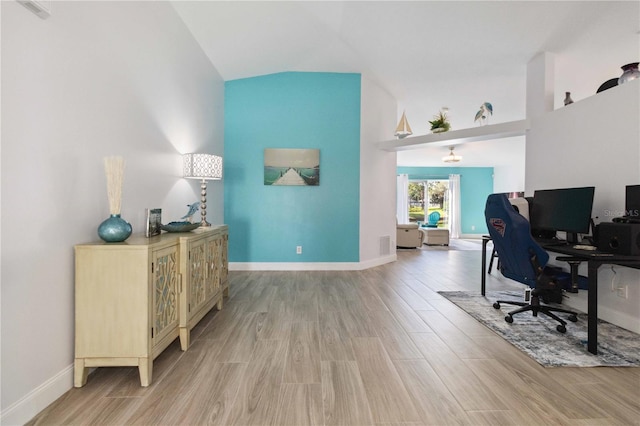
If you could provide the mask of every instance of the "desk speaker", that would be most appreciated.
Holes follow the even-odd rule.
[[[624,223],[600,223],[598,226],[598,242],[597,246],[600,251],[624,255],[640,255],[640,224]]]

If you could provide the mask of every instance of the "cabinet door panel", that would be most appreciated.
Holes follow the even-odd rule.
[[[221,274],[220,279],[221,283],[226,283],[228,276],[228,234],[224,233],[221,238],[221,255],[219,258],[221,262]]]
[[[188,312],[196,312],[201,305],[206,301],[206,276],[207,272],[206,263],[206,250],[205,239],[201,239],[190,244],[189,249],[189,299]]]
[[[209,241],[208,245],[209,251],[209,262],[208,297],[212,297],[219,291],[220,283],[220,262],[221,236],[219,235]]]
[[[152,276],[153,300],[154,311],[153,312],[153,342],[159,341],[168,333],[175,329],[178,325],[178,245],[159,250],[153,252]]]

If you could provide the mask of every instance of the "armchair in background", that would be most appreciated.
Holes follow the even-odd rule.
[[[397,229],[396,242],[396,246],[402,248],[416,248],[421,247],[424,241],[424,234],[420,231],[418,223],[404,224],[400,224],[396,224]]]
[[[441,217],[440,213],[438,211],[434,211],[427,216],[427,222],[424,226],[428,228],[435,228],[437,227]]]
[[[542,313],[560,323],[556,329],[562,333],[566,332],[566,321],[557,316],[554,312],[569,314],[568,320],[574,322],[578,320],[576,312],[541,304],[540,300],[545,301],[549,300],[559,303],[562,299],[562,283],[571,275],[546,266],[550,255],[532,238],[529,223],[521,214],[517,213],[504,194],[491,194],[487,200],[485,210],[485,217],[488,230],[499,258],[499,271],[506,277],[532,287],[530,301],[523,302],[498,300],[493,305],[495,309],[500,309],[500,304],[505,303],[521,307],[506,314],[505,321],[509,323],[513,323],[513,315],[521,312],[532,311],[534,317]],[[561,260],[575,260],[571,258],[557,258]]]

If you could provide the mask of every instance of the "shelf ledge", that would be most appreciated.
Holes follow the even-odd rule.
[[[423,135],[385,141],[379,142],[378,147],[383,150],[388,151],[399,151],[423,148],[430,146],[437,146],[498,139],[525,135],[530,126],[528,119],[521,120],[450,131],[442,133]]]

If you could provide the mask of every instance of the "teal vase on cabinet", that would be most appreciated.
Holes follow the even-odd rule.
[[[113,214],[100,224],[97,231],[100,238],[106,242],[121,242],[126,240],[132,233],[132,226],[122,218],[120,214]]]

